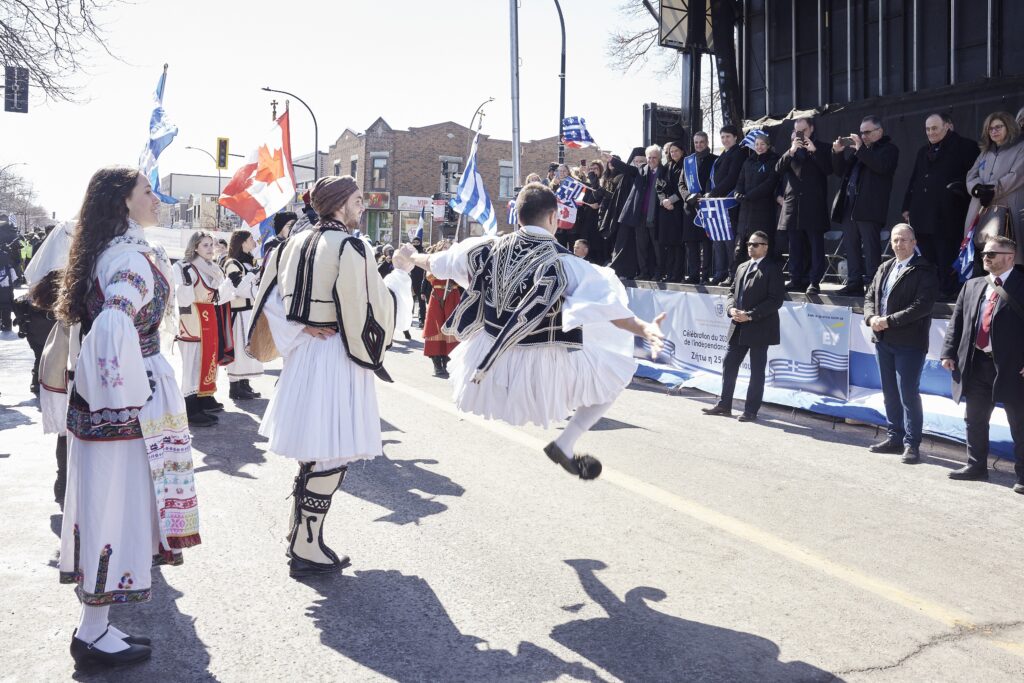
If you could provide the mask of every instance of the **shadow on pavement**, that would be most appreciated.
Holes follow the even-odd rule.
[[[447,505],[435,500],[433,496],[462,496],[466,489],[445,476],[426,469],[421,465],[435,465],[439,461],[428,459],[394,460],[382,455],[371,460],[367,460],[351,465],[341,491],[390,510],[389,514],[374,520],[401,525],[418,522],[425,517],[438,514],[448,509]],[[422,492],[430,497],[420,496],[416,491]]]
[[[195,618],[179,611],[176,600],[184,595],[165,582],[163,571],[174,572],[173,568],[153,569],[152,598],[150,602],[136,605],[112,606],[110,613],[111,623],[127,633],[149,636],[153,642],[153,653],[151,659],[139,665],[97,673],[76,673],[73,680],[133,683],[137,681],[216,681],[216,677],[208,669],[210,658],[206,645],[199,639],[195,627]]]
[[[646,586],[632,587],[621,601],[594,573],[607,565],[597,560],[577,559],[565,561],[576,571],[586,594],[607,613],[607,617],[571,621],[552,629],[551,638],[624,681],[691,681],[839,681],[832,674],[802,662],[783,662],[778,660],[779,647],[770,640],[751,634],[678,618],[652,609],[646,601],[659,601],[667,597],[663,590]],[[569,611],[578,611],[578,605]]]
[[[266,438],[258,434],[259,419],[248,412],[231,412],[225,411],[217,414],[220,422],[215,426],[192,429],[192,447],[203,454],[202,464],[197,463],[196,472],[218,471],[229,476],[251,479],[256,479],[251,473],[240,471],[247,465],[261,465],[266,462],[264,451],[255,447],[255,443],[266,442]],[[245,407],[260,416],[266,407],[267,399],[245,401]]]
[[[487,641],[460,632],[427,582],[419,577],[404,575],[396,570],[356,571],[354,576],[324,577],[303,581],[322,595],[310,609],[309,614],[321,632],[321,642],[346,657],[388,678],[399,681],[549,681],[564,675],[585,681],[601,681],[596,673],[584,665],[564,661],[552,653],[529,642],[521,641],[516,652],[487,648]]]

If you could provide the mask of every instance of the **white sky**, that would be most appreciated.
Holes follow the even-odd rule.
[[[115,163],[135,165],[147,136],[152,94],[164,63],[170,63],[164,106],[180,133],[160,159],[160,173],[216,173],[211,160],[185,146],[214,149],[217,136],[230,137],[232,153],[247,154],[270,124],[270,94],[259,90],[264,85],[293,92],[305,99],[318,117],[322,152],[348,127],[361,131],[381,115],[396,129],[452,120],[467,126],[476,106],[491,95],[497,99],[486,108],[485,134],[511,140],[509,5],[507,0],[340,0],[336,2],[270,2],[263,0],[138,0],[107,13],[111,51],[122,61],[94,53],[83,93],[86,104],[44,103],[34,97],[27,115],[0,112],[0,164],[28,162],[13,169],[30,180],[38,193],[38,202],[65,220],[76,212],[91,173],[101,166]],[[623,24],[619,0],[562,0],[568,41],[566,115],[583,115],[597,143],[621,155],[642,142],[642,104],[651,101],[678,106],[678,77],[659,77],[654,64],[624,75],[609,68],[606,45],[611,28]],[[556,11],[551,0],[520,0],[521,128],[523,141],[557,134],[560,37]],[[302,105],[292,102],[292,147],[295,157],[313,150],[312,122]],[[648,26],[654,21],[645,15],[637,25]]]

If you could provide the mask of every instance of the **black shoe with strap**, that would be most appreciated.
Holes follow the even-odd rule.
[[[109,627],[97,638],[89,643],[77,638],[77,629],[73,636],[70,648],[70,653],[75,662],[76,669],[98,670],[138,663],[150,658],[152,651],[149,646],[139,644],[129,643],[127,648],[119,651],[110,653],[99,650],[95,646],[109,631]]]
[[[555,442],[550,442],[544,449],[545,454],[554,462],[571,474],[575,475],[584,480],[592,480],[599,477],[603,469],[599,460],[589,455],[574,455],[570,458]]]

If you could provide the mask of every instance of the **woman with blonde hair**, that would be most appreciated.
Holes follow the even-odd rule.
[[[145,176],[134,168],[114,167],[98,170],[90,180],[72,243],[56,308],[58,320],[71,326],[67,422],[68,440],[68,477],[61,536],[60,582],[73,584],[84,609],[69,650],[77,666],[89,669],[141,662],[151,655],[148,638],[126,634],[109,624],[109,606],[149,601],[151,594],[151,568],[157,564],[181,564],[183,549],[199,544],[198,514],[188,424],[174,371],[161,352],[160,331],[167,316],[173,321],[172,269],[162,251],[146,242],[143,228],[156,224],[159,202]]]
[[[191,237],[186,248],[183,260],[175,264],[176,297],[180,313],[179,330],[176,338],[182,357],[182,386],[189,422],[192,426],[212,426],[219,421],[213,413],[223,411],[223,405],[215,399],[217,375],[220,366],[230,364],[234,359],[234,346],[231,324],[230,302],[234,294],[234,287],[221,268],[214,260],[215,244],[213,236],[206,231],[197,231]]]
[[[979,140],[981,153],[967,175],[967,188],[973,198],[969,207],[964,229],[965,236],[971,231],[983,210],[992,207],[1007,207],[1014,240],[1020,240],[1022,236],[1021,210],[1024,210],[1024,145],[1021,138],[1021,129],[1012,115],[1002,110],[986,116]],[[1016,260],[1018,264],[1024,263],[1024,250],[1018,250]],[[976,260],[974,273],[981,273],[980,260]]]

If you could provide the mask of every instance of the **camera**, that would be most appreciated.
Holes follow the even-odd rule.
[[[842,147],[850,147],[854,145],[854,141],[853,141],[852,137],[841,137],[839,141]]]

